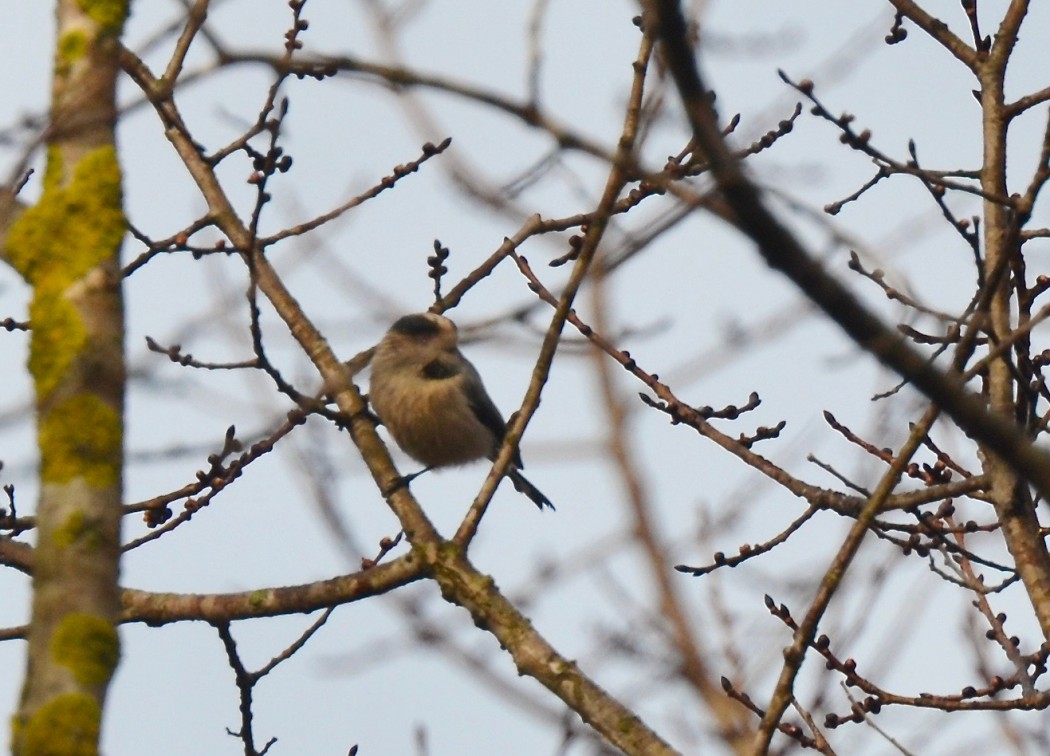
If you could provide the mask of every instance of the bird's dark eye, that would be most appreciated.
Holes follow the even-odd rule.
[[[422,374],[426,379],[435,380],[440,380],[453,377],[459,373],[460,369],[456,364],[439,359],[434,359],[427,363],[422,369]]]
[[[441,330],[440,325],[432,320],[421,314],[415,314],[402,317],[393,324],[390,331],[415,338],[430,337],[438,334]]]

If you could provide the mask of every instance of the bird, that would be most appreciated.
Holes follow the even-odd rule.
[[[487,392],[476,368],[459,350],[457,326],[448,317],[428,312],[403,316],[392,325],[376,347],[371,360],[369,400],[373,410],[401,449],[428,470],[463,465],[483,458],[495,460],[506,433],[506,422]],[[523,466],[520,451],[516,449],[506,473],[517,490],[529,498],[541,511],[546,507],[555,510],[554,503],[520,473]]]

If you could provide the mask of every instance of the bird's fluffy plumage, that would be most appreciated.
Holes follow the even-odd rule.
[[[377,347],[373,356],[369,398],[373,408],[399,446],[413,458],[430,468],[462,465],[482,458],[495,459],[506,431],[503,417],[485,389],[477,370],[459,351],[457,328],[450,319],[431,313],[404,316],[394,323]],[[530,497],[540,508],[554,505],[520,474],[521,458],[517,450],[508,474],[517,489]]]

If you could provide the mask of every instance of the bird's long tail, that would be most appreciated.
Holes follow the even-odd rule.
[[[549,507],[553,512],[555,509],[553,503],[520,472],[520,470],[513,466],[508,469],[507,476],[512,482],[516,490],[524,494],[542,511],[544,507]]]

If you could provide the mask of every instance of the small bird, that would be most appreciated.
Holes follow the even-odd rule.
[[[376,348],[372,360],[369,399],[373,409],[401,449],[428,469],[461,465],[484,458],[495,460],[506,432],[505,421],[487,392],[476,369],[459,351],[457,327],[450,319],[433,313],[405,315],[393,324]],[[527,496],[542,510],[545,506],[554,509],[552,502],[519,472],[524,465],[516,448],[507,474],[516,489]]]

